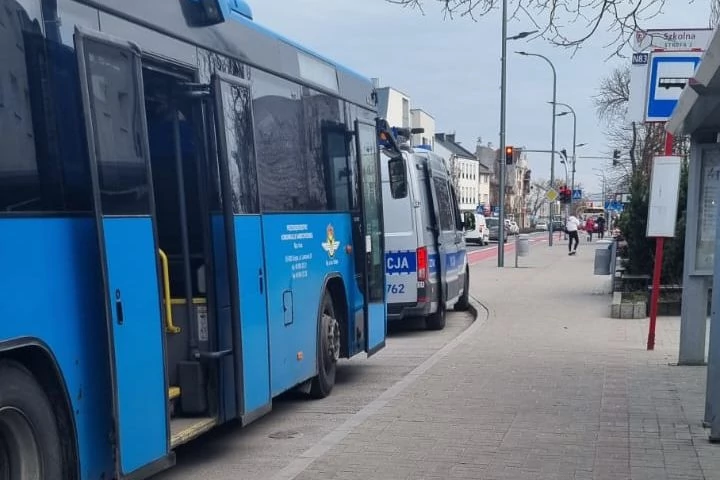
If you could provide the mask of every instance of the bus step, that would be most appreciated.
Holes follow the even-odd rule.
[[[180,397],[181,393],[181,391],[180,387],[172,386],[169,389],[168,396],[170,401],[172,401]]]
[[[171,448],[175,448],[196,438],[207,432],[217,425],[217,419],[208,417],[194,418],[174,418],[170,420],[171,438]]]

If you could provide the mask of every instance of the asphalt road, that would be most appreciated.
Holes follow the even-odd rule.
[[[355,359],[340,362],[336,386],[331,396],[323,400],[311,400],[300,394],[288,393],[275,400],[272,412],[245,428],[241,428],[236,424],[227,425],[178,449],[177,466],[157,476],[153,480],[185,479],[220,480],[268,479],[307,451],[349,418],[404,378],[410,372],[466,329],[473,321],[471,314],[451,312],[448,316],[447,326],[443,331],[435,332],[425,330],[423,321],[419,320],[400,325],[391,325],[386,348],[368,360],[363,354]],[[471,285],[482,283],[483,271],[496,268],[497,242],[484,247],[470,246],[469,258],[474,267],[471,272]],[[505,246],[507,266],[514,262],[514,237]],[[547,237],[541,233],[531,235],[531,249],[537,244],[542,244]]]
[[[416,367],[468,327],[474,319],[469,313],[449,313],[446,329],[439,331],[426,331],[421,320],[400,327],[392,327],[385,349],[369,359],[362,355],[355,359],[342,361],[339,366],[336,385],[330,397],[323,400],[311,400],[301,394],[289,393],[274,401],[272,412],[245,428],[239,428],[236,424],[225,426],[178,449],[176,466],[157,476],[152,480],[183,479],[222,480],[267,479],[314,445],[325,436],[404,377]]]

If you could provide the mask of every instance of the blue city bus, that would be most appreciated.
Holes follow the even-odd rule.
[[[375,97],[371,81],[257,25],[243,0],[0,0],[0,367],[0,480],[145,478],[174,465],[174,448],[232,419],[246,424],[270,411],[274,397],[295,387],[318,399],[331,394],[338,359],[377,352],[385,346],[384,250]]]

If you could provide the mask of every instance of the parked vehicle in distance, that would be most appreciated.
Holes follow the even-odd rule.
[[[398,141],[390,135],[381,141],[382,208],[385,228],[385,252],[386,294],[389,321],[399,321],[411,317],[424,317],[428,328],[434,330],[444,329],[446,309],[454,305],[455,310],[466,310],[469,306],[469,273],[464,236],[464,224],[449,173],[442,157],[428,150],[418,148],[414,149],[401,143],[410,136],[408,130],[394,128]]]
[[[492,217],[494,218],[487,218],[486,221],[489,231],[489,239],[492,241],[499,241],[499,227],[500,223],[498,218]],[[504,230],[504,243],[507,243],[509,234],[509,229],[506,223]]]
[[[514,235],[520,234],[519,233],[520,229],[518,224],[513,220],[511,220],[509,225],[510,233]]]
[[[538,231],[546,231],[548,230],[548,226],[547,222],[543,221],[539,222],[537,222],[535,228]]]
[[[490,235],[485,216],[481,214],[477,213],[466,212],[464,216],[465,230],[464,236],[466,243],[476,243],[482,246],[488,244],[490,240]]]

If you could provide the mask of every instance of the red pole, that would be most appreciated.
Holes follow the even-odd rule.
[[[652,292],[650,302],[650,321],[647,345],[647,350],[653,350],[655,343],[655,337],[657,314],[659,294],[660,280],[662,271],[662,267],[664,248],[664,237],[656,237],[656,244],[655,260],[652,286]],[[667,132],[665,142],[665,155],[672,155],[673,151],[673,135]]]
[[[653,350],[655,343],[655,335],[658,304],[660,280],[662,270],[662,266],[664,247],[664,238],[659,236],[656,240],[656,245],[655,260],[653,278],[650,311],[650,322],[647,346],[647,350]]]

